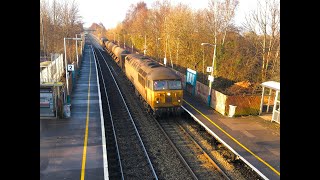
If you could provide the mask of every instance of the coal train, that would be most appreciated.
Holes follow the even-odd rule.
[[[147,111],[157,117],[161,116],[165,114],[181,115],[183,109],[181,108],[183,95],[183,90],[181,78],[176,72],[169,68],[164,66],[151,58],[140,54],[135,54],[131,53],[127,50],[122,48],[105,38],[104,38],[100,44],[104,47],[127,77],[134,87],[136,95],[142,100]]]

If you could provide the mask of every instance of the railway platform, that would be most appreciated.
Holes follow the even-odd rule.
[[[206,130],[223,144],[224,144],[243,161],[256,171],[259,175],[265,179],[280,179],[280,125],[276,123],[259,116],[226,117],[222,115],[193,96],[187,93],[184,93],[184,98],[183,107],[193,118],[196,121],[206,129]]]
[[[82,64],[80,68],[80,74],[78,79],[71,94],[71,117],[63,119],[40,119],[40,179],[45,180],[68,179],[84,179],[89,180],[104,179],[108,179],[107,159],[104,135],[103,119],[100,94],[96,65],[91,45],[85,44],[83,55]]]

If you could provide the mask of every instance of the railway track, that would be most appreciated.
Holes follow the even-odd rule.
[[[100,84],[103,112],[106,129],[107,149],[108,156],[109,178],[112,179],[158,179],[154,169],[141,138],[127,106],[116,81],[107,62],[101,54],[99,50],[96,54],[93,50],[94,55],[95,55],[98,68],[98,73]]]
[[[196,179],[231,179],[221,169],[209,155],[205,151],[192,137],[176,120],[176,118],[159,118],[161,119],[155,120],[162,131],[168,139],[173,147],[177,152],[181,160],[185,165],[188,170],[192,175]]]
[[[165,119],[171,123],[167,127],[174,127],[170,129],[176,129],[176,133],[171,134],[168,130],[168,139],[164,136],[162,131],[156,123],[157,120],[147,113],[143,107],[143,103],[140,102],[134,92],[134,88],[128,79],[109,55],[101,52],[96,49],[97,54],[100,54],[101,58],[108,61],[109,68],[106,69],[111,72],[119,85],[125,99],[129,103],[128,107],[136,123],[137,127],[142,134],[140,134],[145,143],[151,160],[152,160],[155,171],[160,179],[175,179],[179,180],[200,179],[259,179],[244,167],[245,166],[237,161],[234,163],[229,164],[228,160],[223,158],[225,153],[221,153],[221,147],[216,147],[216,143],[209,134],[202,130],[199,130],[199,125],[192,121],[186,119],[186,117],[173,119],[172,117]],[[174,138],[179,136],[183,139],[177,140],[177,145],[174,140],[171,146],[169,136]],[[109,162],[109,172],[112,168],[112,164],[117,164],[117,158],[112,158],[115,159],[114,163]],[[186,135],[187,132],[192,134],[196,141]],[[106,131],[111,131],[112,124],[108,127],[106,127]],[[132,176],[130,179],[145,179]],[[113,143],[107,138],[107,145]],[[202,150],[203,145],[208,153],[207,154]],[[108,151],[108,161],[112,156]],[[114,169],[119,171],[119,166],[117,165]],[[227,173],[220,172],[219,167],[225,172]],[[194,145],[195,141],[199,143],[199,145]],[[219,166],[214,165],[216,160],[218,165]],[[113,151],[114,153],[116,148],[115,147]],[[101,79],[100,74],[99,75],[99,79]],[[105,99],[104,95],[102,98]]]

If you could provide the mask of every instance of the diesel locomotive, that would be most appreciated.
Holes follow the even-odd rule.
[[[156,116],[160,116],[165,113],[166,114],[170,113],[171,114],[180,115],[182,112],[181,104],[182,106],[183,91],[181,77],[174,71],[170,68],[166,67],[149,57],[139,54],[133,54],[126,50],[122,48],[107,40],[106,39],[104,46],[117,64],[125,74],[134,87],[136,95],[138,95],[142,100],[147,111],[151,113]]]

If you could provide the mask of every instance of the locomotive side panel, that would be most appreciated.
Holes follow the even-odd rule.
[[[145,98],[146,98],[145,82],[145,78],[142,77],[140,73],[139,75],[138,69],[140,68],[139,65],[141,62],[137,59],[132,58],[130,61],[126,60],[125,65],[125,71],[127,78],[131,81],[135,88],[142,97],[146,100]]]

